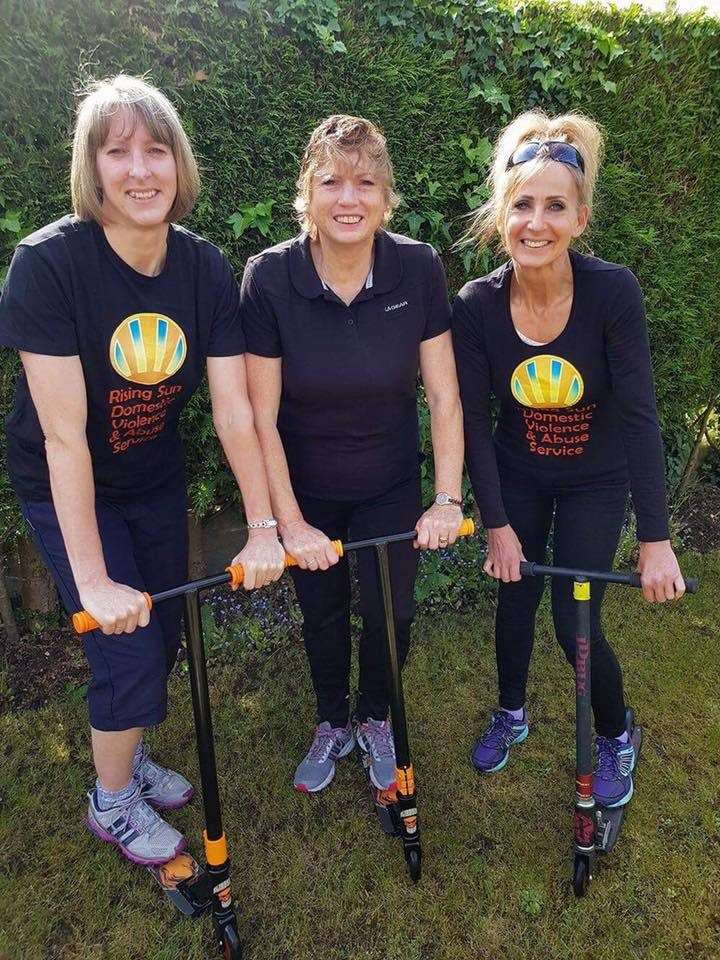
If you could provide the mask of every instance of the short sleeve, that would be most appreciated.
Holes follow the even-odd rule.
[[[79,354],[73,307],[61,280],[62,265],[52,263],[50,258],[38,253],[35,248],[21,244],[17,247],[0,296],[0,345],[32,353],[56,356],[74,356]]]
[[[207,355],[211,357],[233,356],[245,353],[246,347],[240,316],[240,301],[238,285],[229,262],[224,256],[220,255],[219,275],[217,285],[217,294],[208,344]]]
[[[432,260],[430,264],[428,310],[424,331],[421,340],[429,340],[449,330],[451,325],[451,310],[448,297],[446,275],[441,259],[434,248],[430,248]]]
[[[277,320],[255,277],[254,264],[250,260],[246,266],[240,292],[240,306],[242,321],[249,353],[269,358],[278,358],[282,356],[282,347]]]

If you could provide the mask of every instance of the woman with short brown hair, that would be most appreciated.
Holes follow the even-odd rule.
[[[359,692],[352,726],[350,708],[350,590],[347,559],[338,560],[329,539],[362,539],[417,527],[417,546],[434,549],[454,542],[461,520],[462,423],[449,330],[449,310],[443,267],[433,248],[384,229],[398,200],[385,138],[374,124],[362,118],[338,115],[325,119],[312,134],[301,164],[296,208],[304,233],[248,260],[241,292],[243,322],[248,344],[248,385],[270,478],[272,503],[286,550],[299,561],[292,574],[304,619],[304,636],[317,702],[318,723],[310,750],[296,770],[294,788],[310,793],[323,789],[333,778],[336,759],[349,753],[357,736],[376,788],[389,790],[395,781],[395,759],[388,710],[384,617],[372,552],[360,551],[357,560],[363,630],[360,642]],[[409,647],[418,554],[407,541],[389,546],[399,660],[403,663]],[[416,391],[418,372],[422,375],[431,415],[437,497],[426,511],[421,504]]]

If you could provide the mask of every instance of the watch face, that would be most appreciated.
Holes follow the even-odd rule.
[[[448,494],[444,493],[441,493],[436,496],[436,503],[440,505],[444,505],[448,503],[450,498]]]

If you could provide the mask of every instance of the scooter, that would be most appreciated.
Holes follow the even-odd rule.
[[[339,555],[371,547],[375,549],[380,587],[384,606],[387,648],[387,664],[390,693],[390,706],[396,762],[396,783],[389,790],[380,790],[372,782],[370,776],[371,757],[364,753],[358,745],[358,755],[367,778],[374,806],[384,833],[401,839],[409,875],[415,884],[421,879],[422,856],[415,781],[410,752],[402,680],[397,651],[388,551],[389,543],[413,540],[417,537],[417,530],[343,544],[333,543]],[[473,520],[468,518],[463,520],[457,536],[472,536],[475,528]]]
[[[147,868],[176,908],[185,916],[198,917],[212,911],[216,943],[226,960],[242,960],[242,949],[230,885],[230,862],[222,821],[200,606],[200,592],[220,585],[241,586],[244,576],[242,565],[228,566],[223,573],[196,580],[154,595],[144,594],[150,610],[156,604],[182,595],[185,601],[185,626],[190,680],[206,828],[203,832],[206,865],[202,866],[186,851],[161,866]],[[340,558],[347,552],[372,546],[377,550],[380,580],[386,615],[389,672],[391,677],[391,714],[393,721],[397,768],[397,789],[373,798],[385,831],[402,838],[409,871],[415,883],[419,879],[421,858],[414,777],[410,758],[401,678],[397,656],[387,546],[391,542],[414,539],[417,531],[343,545],[339,540],[331,542]],[[99,625],[86,610],[72,615],[72,624],[78,634],[97,629]],[[463,521],[458,534],[467,537],[474,532],[474,522],[468,519]],[[296,566],[295,558],[285,554],[285,567]]]
[[[230,883],[230,863],[226,838],[223,830],[208,683],[201,617],[200,591],[224,584],[239,585],[243,578],[242,566],[236,565],[227,568],[224,573],[191,582],[154,595],[144,594],[149,607],[172,598],[183,596],[185,603],[184,618],[193,709],[206,828],[203,832],[206,866],[201,866],[189,852],[183,852],[165,864],[147,868],[176,908],[185,916],[196,917],[212,912],[215,942],[225,960],[242,960],[242,949]],[[98,628],[98,624],[85,610],[73,615],[72,624],[79,634]]]
[[[574,847],[572,885],[575,897],[584,897],[593,878],[597,857],[611,852],[618,838],[627,810],[628,805],[610,808],[596,803],[592,787],[593,768],[590,641],[591,633],[590,609],[591,581],[597,581],[641,588],[640,575],[636,573],[602,572],[549,566],[524,561],[520,563],[521,576],[548,576],[572,579],[576,613],[575,687],[576,691],[576,787],[573,823]],[[633,710],[626,711],[626,727],[635,748],[638,760],[642,742],[642,728],[635,725]],[[685,578],[686,593],[696,593],[699,585],[697,578]]]

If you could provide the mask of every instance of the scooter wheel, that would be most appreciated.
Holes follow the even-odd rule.
[[[576,854],[574,859],[573,878],[572,880],[574,895],[579,898],[583,897],[587,892],[590,879],[590,875],[589,862],[588,858],[582,855]]]
[[[222,936],[223,954],[224,960],[242,960],[242,946],[236,929],[230,925],[226,925],[222,931]]]
[[[408,852],[406,856],[408,871],[413,882],[416,883],[420,880],[421,874],[421,856],[419,850],[413,849]]]

